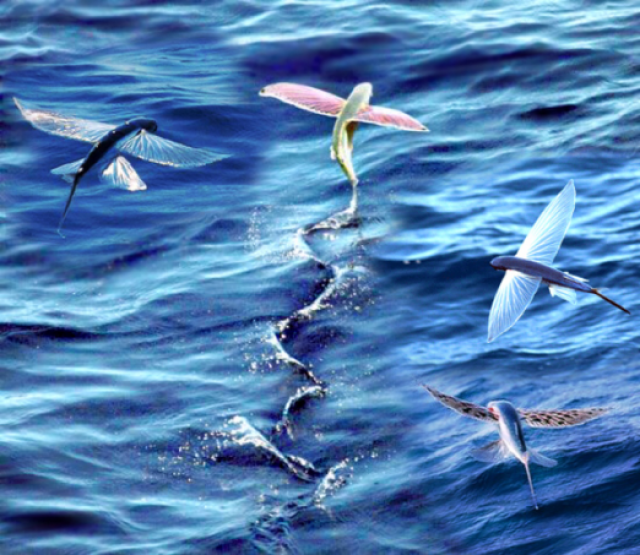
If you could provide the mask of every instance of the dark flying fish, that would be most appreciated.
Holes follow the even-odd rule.
[[[492,259],[491,264],[496,270],[505,271],[505,275],[495,296],[489,318],[488,342],[492,341],[512,327],[522,315],[532,300],[541,282],[548,285],[551,294],[576,305],[576,291],[594,294],[630,315],[628,310],[607,297],[599,290],[588,285],[585,279],[555,269],[550,266],[556,255],[567,231],[574,211],[576,191],[572,179],[542,213],[529,233],[515,256],[503,256]]]
[[[557,464],[555,460],[551,459],[528,447],[525,442],[521,421],[532,427],[545,428],[569,427],[582,424],[607,412],[607,408],[596,408],[557,410],[532,410],[515,408],[510,402],[502,400],[490,402],[486,408],[442,393],[424,384],[425,389],[437,400],[444,405],[464,415],[480,420],[497,424],[500,439],[472,451],[472,456],[480,461],[492,463],[502,462],[512,455],[524,464],[534,505],[538,509],[529,466],[530,462],[547,467],[552,467]]]
[[[157,125],[154,120],[141,118],[133,119],[118,126],[66,116],[50,111],[27,108],[15,97],[14,102],[26,120],[38,129],[51,134],[91,143],[93,147],[85,158],[56,168],[51,172],[61,176],[72,185],[58,229],[60,232],[79,181],[95,164],[102,163],[101,179],[108,184],[131,191],[146,190],[146,186],[126,158],[114,151],[121,151],[143,160],[162,165],[184,168],[201,166],[221,160],[227,156],[214,153],[206,149],[193,148],[156,136]]]

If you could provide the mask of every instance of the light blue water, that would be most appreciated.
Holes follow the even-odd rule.
[[[637,210],[640,70],[639,14],[633,2],[478,2],[244,1],[157,3],[9,2],[0,5],[0,57],[2,61],[0,280],[2,400],[0,404],[0,552],[5,553],[368,553],[636,553],[638,549],[639,467],[638,295],[640,218]],[[150,188],[138,195],[107,188],[91,173],[80,184],[61,238],[55,232],[69,187],[49,170],[86,155],[88,145],[40,133],[23,120],[10,99],[14,96],[46,110],[117,124],[137,115],[154,118],[163,137],[232,156],[218,164],[183,171],[135,160],[134,167]],[[487,316],[501,277],[488,264],[493,256],[514,253],[538,215],[570,178],[576,181],[577,203],[572,225],[556,260],[558,267],[587,278],[633,312],[631,318],[591,295],[574,308],[540,290],[521,322],[494,343],[486,344]],[[373,102],[405,111],[429,126],[430,134],[405,133],[363,124],[355,136],[354,164],[359,175],[361,227],[313,234],[304,245],[295,232],[348,206],[351,188],[329,154],[332,121],[257,95],[264,85],[280,81],[300,82],[346,96],[359,81],[374,84]],[[524,431],[529,443],[560,462],[556,468],[532,468],[541,510],[532,510],[524,470],[516,462],[490,466],[468,458],[469,449],[496,438],[495,430],[446,410],[423,392],[422,383],[481,404],[504,396],[521,408],[613,407],[612,414],[576,429]],[[323,296],[320,310],[293,322],[279,345],[273,328]],[[322,391],[284,355],[299,361],[322,382]]]

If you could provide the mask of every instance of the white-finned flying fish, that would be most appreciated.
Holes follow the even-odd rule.
[[[494,258],[491,263],[494,269],[505,271],[505,275],[494,298],[489,318],[488,333],[488,342],[492,341],[512,327],[528,307],[541,283],[548,285],[551,294],[576,305],[576,291],[596,295],[628,314],[628,310],[606,296],[598,289],[588,285],[587,280],[551,267],[569,226],[574,211],[576,191],[572,179],[541,214],[515,256],[502,256]]]

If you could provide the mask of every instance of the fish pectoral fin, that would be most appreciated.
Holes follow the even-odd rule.
[[[577,299],[576,290],[560,286],[553,284],[549,284],[549,289],[551,296],[556,296],[574,305],[578,304],[577,303]]]
[[[205,148],[193,148],[158,136],[145,130],[141,131],[125,138],[115,146],[119,150],[143,160],[161,165],[171,166],[181,168],[193,168],[216,162],[228,157],[227,155],[218,154]]]
[[[534,278],[512,270],[507,270],[494,299],[489,318],[489,325],[488,342],[492,341],[511,328],[523,314],[533,298],[542,279],[538,277]]]
[[[567,232],[575,206],[575,197],[577,193],[572,179],[541,214],[515,256],[547,265],[551,265]]]
[[[482,462],[491,463],[498,463],[503,461],[508,458],[509,454],[508,450],[502,440],[500,439],[470,451],[470,455],[475,459]]]
[[[543,455],[539,452],[535,450],[529,448],[530,457],[530,461],[538,465],[549,468],[553,467],[557,465],[557,461]]]
[[[85,160],[85,158],[81,159],[61,166],[50,171],[52,174],[59,175],[68,183],[73,183],[75,175],[79,170],[82,164]]]
[[[102,181],[110,185],[133,192],[146,190],[147,186],[142,180],[126,158],[118,155],[104,170],[100,176]]]

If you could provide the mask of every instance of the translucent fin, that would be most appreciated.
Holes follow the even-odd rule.
[[[470,451],[470,456],[479,461],[489,463],[498,463],[503,461],[509,457],[509,453],[508,450],[501,439],[497,440],[478,448],[476,448]]]
[[[369,106],[358,113],[355,119],[360,122],[364,122],[387,127],[391,127],[403,130],[429,132],[428,128],[412,117],[398,110],[388,108]]]
[[[457,398],[443,393],[427,385],[422,386],[438,401],[449,408],[464,415],[478,420],[492,422],[497,422],[497,418],[486,408]]]
[[[575,280],[582,283],[586,283],[590,280],[583,278],[579,277],[568,272],[564,272],[566,275]]]
[[[507,270],[494,299],[489,318],[488,342],[492,341],[512,327],[518,320],[527,308],[534,296],[542,278],[533,278],[512,270]]]
[[[142,191],[147,189],[146,185],[139,176],[128,160],[121,156],[118,156],[107,166],[101,174],[101,180],[106,183],[113,186],[130,191]]]
[[[608,412],[609,408],[602,408],[592,407],[594,408],[558,410],[539,410],[517,409],[519,414],[529,426],[539,428],[554,428],[576,426],[598,417]]]
[[[551,265],[558,251],[567,231],[574,211],[576,191],[572,179],[542,213],[527,236],[516,255],[520,258],[524,258],[547,265]]]
[[[529,448],[528,450],[530,455],[529,460],[534,463],[541,466],[550,468],[557,466],[557,461],[543,455],[539,452],[535,450]]]
[[[63,179],[69,183],[73,183],[74,178],[80,167],[85,160],[85,158],[81,159],[61,166],[50,171],[52,174],[61,175],[62,179]]]
[[[65,116],[51,111],[32,109],[28,109],[15,97],[14,101],[24,118],[28,121],[36,128],[47,133],[91,143],[97,142],[116,126],[93,121]]]
[[[143,130],[116,146],[122,151],[137,157],[143,160],[163,165],[178,167],[196,167],[219,161],[228,156],[217,154],[206,149],[189,147],[158,136]]]
[[[560,286],[553,284],[549,284],[549,289],[551,296],[556,296],[574,305],[578,304],[577,303],[577,299],[576,290],[565,287]]]
[[[290,83],[277,83],[263,88],[260,92],[260,96],[271,97],[275,98],[304,110],[331,117],[337,117],[343,108],[346,102],[344,99],[327,92],[312,87]]]
[[[527,460],[524,464],[528,481],[530,487],[531,493],[532,498],[535,509],[537,510],[539,509],[536,496],[533,485],[532,480],[531,474],[530,472],[529,461]]]

